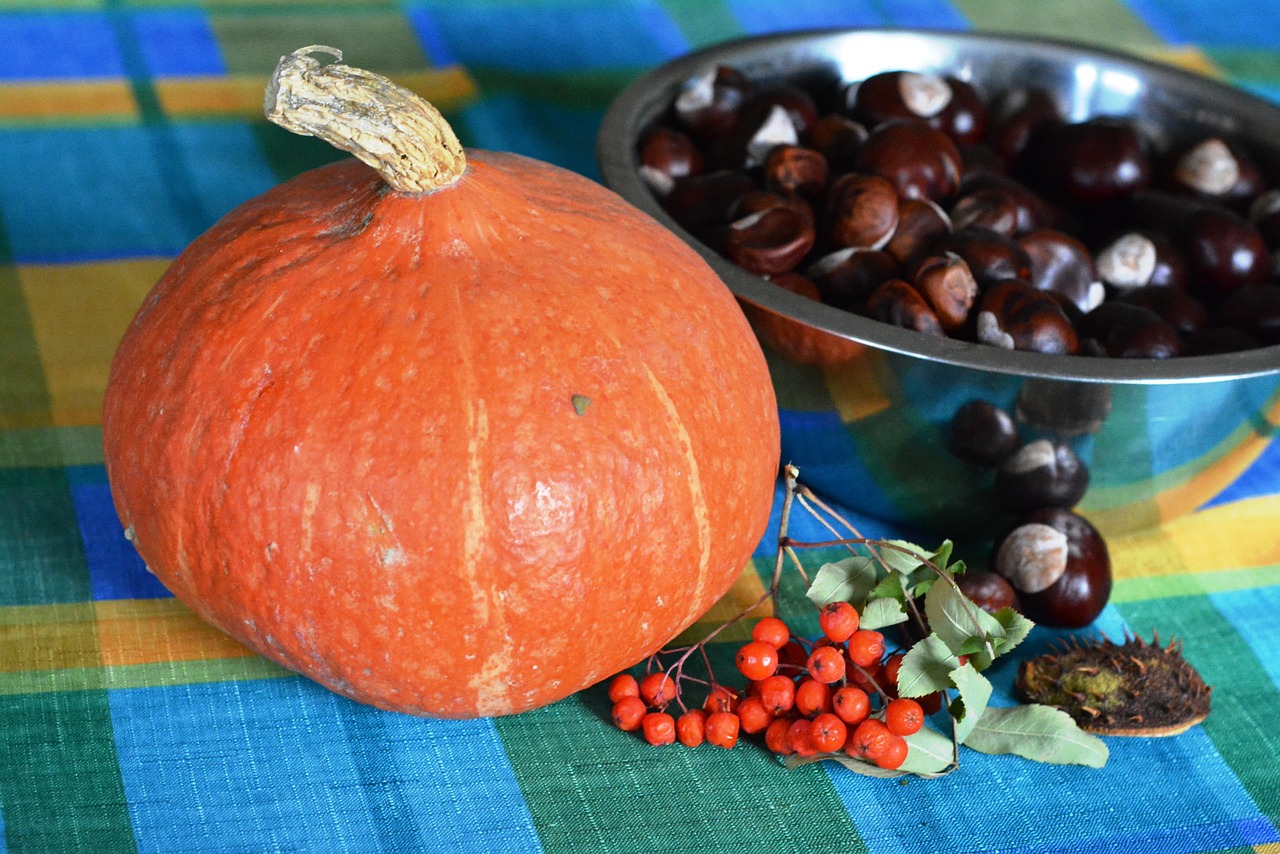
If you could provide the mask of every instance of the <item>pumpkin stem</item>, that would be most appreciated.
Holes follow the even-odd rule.
[[[342,52],[334,48],[315,44],[282,57],[266,89],[264,111],[267,119],[297,134],[318,137],[347,152],[374,168],[396,190],[407,193],[429,192],[452,184],[466,171],[465,151],[447,122],[434,106],[410,91],[375,73],[341,64]],[[310,56],[313,52],[331,54],[336,61],[325,66]]]

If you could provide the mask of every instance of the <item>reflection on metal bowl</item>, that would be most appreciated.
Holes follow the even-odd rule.
[[[798,465],[807,484],[851,507],[880,517],[939,530],[993,531],[1008,518],[993,498],[993,473],[961,461],[948,450],[949,424],[959,406],[983,399],[1014,415],[1024,438],[1051,437],[1069,444],[1091,471],[1091,482],[1079,509],[1107,534],[1138,529],[1187,513],[1223,489],[1263,451],[1280,421],[1280,347],[1156,361],[1027,353],[910,332],[804,298],[739,269],[684,231],[665,213],[638,172],[637,139],[666,111],[685,82],[717,65],[734,66],[756,81],[788,80],[834,87],[892,69],[954,74],[987,95],[1030,82],[1055,91],[1073,121],[1104,114],[1132,116],[1159,141],[1179,140],[1195,133],[1228,133],[1252,143],[1264,173],[1280,179],[1280,109],[1211,80],[1136,59],[1061,43],[975,34],[884,30],[847,30],[786,34],[726,43],[673,61],[635,81],[611,106],[600,129],[597,153],[604,182],[694,244],[736,294],[765,342],[781,408],[784,459]],[[768,342],[795,341],[796,326],[806,331],[789,357]]]

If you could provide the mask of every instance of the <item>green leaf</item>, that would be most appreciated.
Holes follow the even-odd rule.
[[[881,547],[878,552],[884,563],[890,570],[907,576],[923,565],[924,561],[932,558],[932,554],[919,546],[902,540],[886,540],[887,545],[899,548]]]
[[[1008,707],[988,707],[965,741],[968,747],[989,754],[1013,754],[1035,761],[1056,764],[1077,764],[1100,769],[1105,765],[1110,752],[1102,739],[1082,731],[1070,716],[1056,708],[1036,704]]]
[[[940,775],[951,767],[955,761],[955,747],[951,739],[929,727],[925,727],[906,738],[909,748],[907,758],[899,769],[923,776]]]
[[[883,578],[873,589],[869,594],[870,598],[889,598],[905,604],[906,594],[901,576],[891,572]]]
[[[785,757],[782,763],[789,769],[793,769],[818,762],[831,761],[843,766],[856,773],[871,777],[884,778],[894,778],[904,776],[906,772],[899,770],[893,770],[883,769],[871,762],[843,754],[820,754],[804,757],[793,754]]]
[[[869,558],[857,556],[822,565],[817,571],[806,595],[819,608],[836,601],[845,601],[860,606],[876,583],[876,563]]]
[[[951,678],[959,696],[952,704],[952,713],[955,720],[955,737],[960,743],[964,743],[974,728],[983,717],[993,689],[991,683],[969,662],[952,671]]]
[[[1034,627],[1034,623],[1013,609],[1008,607],[997,612],[993,617],[1003,630],[1003,635],[992,638],[997,656],[1008,652],[1020,644]]]
[[[898,676],[898,691],[901,696],[916,698],[953,687],[951,672],[960,666],[958,658],[934,632],[914,645],[904,657]]]
[[[867,629],[879,629],[904,622],[909,618],[901,602],[892,598],[871,598],[867,602],[861,614],[859,627]]]
[[[933,585],[925,599],[925,611],[930,627],[955,655],[971,655],[986,651],[985,639],[993,635],[1004,635],[1004,627],[993,617],[971,601],[953,584],[944,583]],[[979,639],[978,645],[974,647],[973,638]]]

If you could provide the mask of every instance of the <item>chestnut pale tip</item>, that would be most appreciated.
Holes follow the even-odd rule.
[[[899,91],[904,103],[911,112],[923,118],[930,118],[937,115],[948,106],[952,98],[952,90],[946,80],[939,76],[932,74],[912,72],[904,72],[898,77]]]
[[[1140,233],[1129,233],[1119,238],[1101,251],[1096,258],[1096,269],[1104,282],[1120,289],[1142,287],[1149,283],[1154,272],[1157,261],[1157,251],[1153,241]]]
[[[1240,165],[1222,139],[1210,138],[1199,143],[1184,154],[1178,161],[1175,168],[1175,178],[1184,185],[1205,194],[1217,196],[1227,193],[1235,186],[1240,177]]]

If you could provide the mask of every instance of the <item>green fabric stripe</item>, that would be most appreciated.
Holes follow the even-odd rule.
[[[267,80],[283,53],[306,45],[325,44],[341,47],[347,61],[368,70],[386,74],[405,69],[419,69],[431,66],[412,27],[407,18],[389,5],[385,8],[330,8],[311,6],[299,9],[283,4],[259,8],[248,6],[216,9],[208,13],[209,24],[217,39],[229,74],[245,74]]]
[[[487,67],[468,66],[467,70],[476,84],[479,91],[490,98],[500,94],[515,94],[522,100],[548,103],[584,112],[603,112],[627,85],[647,69],[633,68],[598,69],[559,74],[555,73],[534,74]]]
[[[1280,584],[1280,565],[1233,570],[1169,575],[1119,580],[1112,591],[1111,601],[1118,603],[1200,595],[1261,587]]]
[[[662,0],[662,5],[680,30],[692,49],[727,40],[745,32],[740,23],[725,4],[718,0]]]
[[[0,605],[35,605],[62,602],[88,601],[92,599],[87,564],[66,471],[60,468],[33,468],[29,469],[0,469],[0,543],[0,550],[9,564],[0,576]]]
[[[91,853],[136,851],[115,745],[107,696],[104,692],[72,691],[6,698],[0,705],[0,764],[6,771],[0,775],[0,808],[3,812],[5,841],[11,851],[87,852]]]
[[[643,852],[702,849],[807,853],[830,848],[833,840],[840,840],[841,849],[852,853],[861,847],[857,832],[824,772],[816,764],[790,773],[761,746],[745,738],[731,751],[706,744],[692,750],[678,745],[654,748],[634,733],[622,733],[611,724],[605,687],[596,686],[548,708],[495,721],[544,847],[547,852]]]
[[[103,460],[101,427],[96,426],[78,426],[74,427],[54,427],[11,430],[0,430],[0,469],[49,467],[102,464]]]
[[[87,691],[144,688],[256,679],[292,677],[296,674],[261,656],[247,656],[226,659],[162,662],[144,664],[72,668],[49,671],[0,672],[0,695],[11,695],[74,691]]]
[[[1025,35],[1073,39],[1132,52],[1136,50],[1158,48],[1163,44],[1125,4],[1116,0],[1075,0],[1071,3],[1029,2],[1022,0],[952,0],[952,4],[978,30],[1007,31]]]
[[[6,306],[6,310],[0,313],[0,376],[5,379],[0,385],[0,423],[7,422],[5,426],[47,426],[51,421],[50,402],[38,348],[27,310],[25,298],[14,266],[3,215],[0,210],[0,305]]]
[[[1202,727],[1260,809],[1274,823],[1280,823],[1280,788],[1275,785],[1275,757],[1280,757],[1280,731],[1276,726],[1276,710],[1280,708],[1280,694],[1248,644],[1206,597],[1185,597],[1173,603],[1169,599],[1122,603],[1118,608],[1134,631],[1149,639],[1154,627],[1163,641],[1175,637],[1182,640],[1186,658],[1213,688],[1212,711]]]

